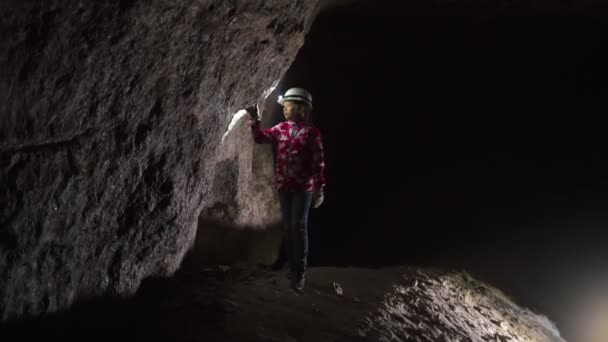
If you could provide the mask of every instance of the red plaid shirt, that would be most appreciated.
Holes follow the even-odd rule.
[[[269,129],[261,130],[259,120],[251,128],[254,140],[257,144],[268,143],[275,143],[277,147],[277,153],[275,167],[275,183],[278,191],[305,191],[312,192],[323,190],[325,186],[324,168],[325,168],[322,140],[320,131],[312,125],[299,122],[289,121],[282,122]]]

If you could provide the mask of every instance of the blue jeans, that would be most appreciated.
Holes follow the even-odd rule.
[[[290,271],[300,278],[305,276],[307,267],[308,245],[308,217],[312,199],[312,192],[279,192],[279,196],[284,225],[286,225],[285,248],[286,255]]]

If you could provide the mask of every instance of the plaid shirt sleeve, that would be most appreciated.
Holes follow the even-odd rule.
[[[253,136],[254,142],[260,144],[271,143],[275,141],[278,131],[277,125],[268,129],[262,130],[260,121],[256,120],[255,124],[251,126],[251,131]]]

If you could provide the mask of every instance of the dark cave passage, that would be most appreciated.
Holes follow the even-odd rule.
[[[608,28],[602,16],[580,16],[520,15],[528,10],[505,11],[498,15],[459,8],[465,15],[418,15],[415,9],[404,15],[411,4],[388,5],[360,2],[319,15],[304,45],[279,87],[303,86],[309,88],[316,100],[314,119],[324,134],[327,153],[328,188],[325,207],[311,213],[311,264],[377,266],[408,264],[464,269],[508,292],[523,304],[554,317],[569,339],[581,338],[581,325],[570,318],[573,311],[580,309],[585,287],[606,288],[604,269],[608,236],[602,228],[608,221],[605,213],[608,164],[603,156],[606,146],[602,114],[606,112],[607,40]]]

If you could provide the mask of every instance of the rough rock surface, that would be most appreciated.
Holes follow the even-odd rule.
[[[547,318],[520,307],[498,290],[475,280],[465,273],[449,273],[434,271],[416,271],[403,274],[402,278],[385,296],[379,308],[367,316],[361,330],[362,336],[375,336],[375,340],[384,341],[507,341],[546,341],[563,342],[558,330]]]
[[[547,319],[515,304],[497,290],[462,273],[402,267],[379,269],[341,268],[309,268],[307,286],[302,294],[289,288],[285,273],[225,266],[214,268],[193,267],[186,271],[180,270],[175,277],[167,280],[147,280],[134,298],[124,302],[98,305],[93,304],[78,306],[74,312],[49,317],[33,322],[15,322],[8,326],[6,337],[28,339],[40,335],[46,338],[105,341],[119,335],[125,339],[176,341],[328,342],[441,341],[501,342],[510,341],[543,342],[564,342],[559,333]]]
[[[103,293],[132,294],[145,276],[174,273],[194,239],[199,214],[210,194],[216,167],[216,152],[232,114],[249,103],[262,101],[264,90],[276,82],[293,60],[317,10],[317,1],[205,0],[146,1],[124,0],[101,1],[85,0],[3,1],[0,5],[0,280],[0,317],[30,316],[65,308],[78,297]]]
[[[283,236],[279,202],[274,183],[274,154],[271,144],[254,144],[245,111],[242,110],[234,114],[228,129],[224,134],[216,155],[217,165],[212,176],[211,192],[201,212],[196,241],[196,259],[198,263],[208,264],[227,264],[242,262],[272,264],[277,258]],[[270,127],[278,120],[272,116],[272,106],[278,106],[272,87],[265,92],[268,96],[259,106],[263,127]]]

